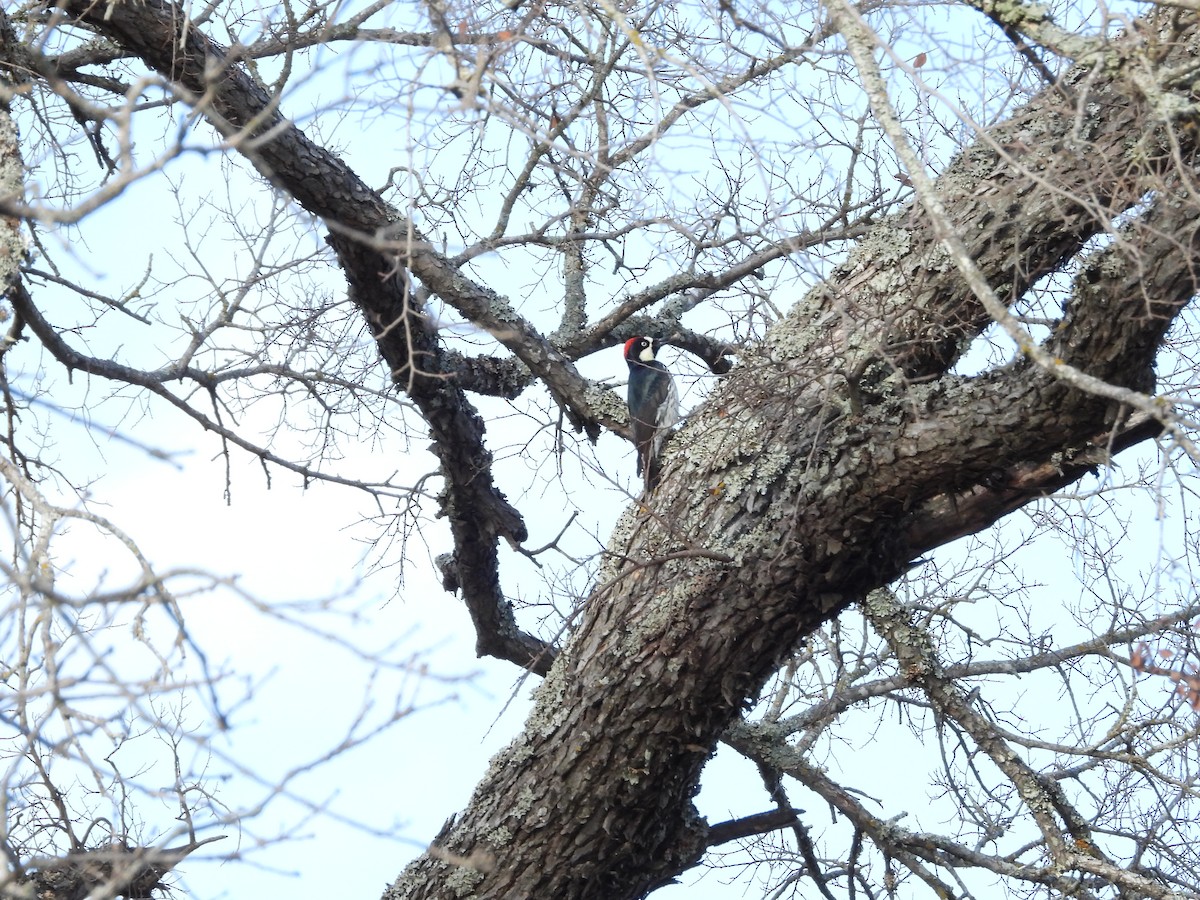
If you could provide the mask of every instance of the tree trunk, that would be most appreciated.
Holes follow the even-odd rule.
[[[1081,476],[1115,450],[1158,433],[1156,425],[1073,388],[1056,374],[1021,361],[979,379],[946,374],[987,321],[916,208],[878,227],[828,282],[813,290],[709,398],[670,445],[662,484],[647,506],[627,511],[610,543],[610,561],[589,598],[585,618],[542,685],[524,732],[495,760],[466,809],[384,895],[387,900],[423,897],[538,897],[579,900],[641,897],[698,860],[706,845],[705,826],[691,806],[702,769],[720,737],[804,636],[876,587],[896,578],[921,552],[989,525],[1008,512]],[[1076,74],[967,150],[939,180],[940,195],[992,286],[1003,296],[1020,297],[1036,279],[1063,266],[1108,220],[1097,208],[1116,214],[1162,183],[1166,133],[1119,72],[1088,84],[1088,116],[1077,119]],[[1116,385],[1149,390],[1156,348],[1173,319],[1193,295],[1196,224],[1191,209],[1164,200],[1113,249],[1096,254],[1085,267],[1051,347],[1061,360]],[[1192,14],[1166,62],[1183,60],[1199,49]]]

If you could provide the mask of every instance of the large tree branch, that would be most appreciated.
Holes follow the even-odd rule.
[[[995,658],[943,665],[944,678],[954,681],[982,679],[997,675],[1016,676],[1078,663],[1088,657],[1109,657],[1133,643],[1172,629],[1183,628],[1200,612],[1200,604],[1192,604],[1152,620],[1143,620],[1069,646],[1055,648],[1015,659]],[[820,730],[854,705],[892,694],[912,683],[905,673],[900,672],[839,689],[830,697],[799,713],[768,723],[736,723],[723,738],[740,750],[750,742],[782,747],[785,738],[803,733],[810,734]]]
[[[903,527],[909,554],[914,555],[990,525],[997,517],[1077,480],[1082,474],[1109,463],[1113,454],[1159,434],[1165,426],[1182,433],[1182,427],[1171,407],[1143,395],[1153,387],[1152,361],[1170,323],[1197,291],[1196,254],[1198,227],[1193,209],[1173,194],[1165,194],[1141,218],[1122,229],[1113,245],[1093,254],[1081,268],[1062,323],[1044,354],[1063,363],[1062,368],[1087,369],[1088,376],[1108,387],[1117,399],[1126,398],[1141,408],[1133,415],[1115,408],[1101,430],[1076,445],[1064,444],[1060,452],[1049,458],[1028,458],[1010,465],[998,457],[994,469],[965,490],[927,498],[906,517]],[[1069,384],[1074,381],[1050,364],[1045,371]],[[964,396],[955,402],[971,402]]]
[[[839,712],[879,692],[838,689],[831,701],[785,723],[735,724],[726,735],[725,742],[758,763],[781,768],[836,807],[875,845],[928,882],[932,876],[920,860],[946,870],[969,867],[993,871],[1015,881],[1070,884],[1087,889],[1093,879],[1067,875],[1073,870],[1099,875],[1099,883],[1120,885],[1140,897],[1173,897],[1170,884],[1158,883],[1159,874],[1109,861],[1095,842],[1091,823],[1071,805],[1062,788],[1064,770],[1077,777],[1081,768],[1109,757],[1114,748],[1128,747],[1129,735],[1113,731],[1101,747],[1073,744],[1062,750],[1068,761],[1084,760],[1082,767],[1058,763],[1048,773],[1035,771],[1022,754],[1045,746],[1030,735],[1013,735],[986,716],[987,696],[979,697],[979,676],[998,671],[1032,671],[1056,667],[1082,655],[1115,650],[1138,638],[1190,620],[1196,609],[1178,611],[1170,617],[1102,635],[1082,645],[1024,659],[943,666],[938,657],[929,626],[915,619],[886,588],[872,593],[863,604],[863,613],[893,651],[884,664],[896,669],[890,693],[904,684],[920,688],[934,711],[938,729],[953,728],[988,755],[1016,790],[994,794],[1009,815],[1022,805],[1043,830],[1042,844],[1025,844],[1021,854],[980,853],[950,837],[926,832],[918,835],[898,826],[896,818],[883,820],[867,811],[851,791],[837,784],[785,738],[799,729],[806,730],[805,746],[810,743],[812,729],[821,730]],[[1028,852],[1039,853],[1043,845],[1051,858],[1017,863]],[[970,692],[959,680],[972,679]],[[1139,765],[1152,765],[1145,757],[1139,756]]]
[[[1046,89],[1006,121],[986,130],[939,175],[935,193],[881,223],[858,244],[821,293],[815,292],[790,313],[793,318],[843,332],[828,339],[818,336],[816,349],[828,350],[827,368],[856,374],[877,360],[915,380],[944,373],[960,359],[973,338],[998,319],[984,302],[988,292],[1009,306],[1022,298],[1045,275],[1062,270],[1092,236],[1112,231],[1114,219],[1164,185],[1164,177],[1195,152],[1192,104],[1179,94],[1164,100],[1173,84],[1172,66],[1179,66],[1200,51],[1195,23],[1188,18],[1177,27],[1166,13],[1113,42],[1108,56],[1071,70],[1059,85]],[[987,287],[964,283],[963,261],[969,261]],[[909,160],[915,178],[924,180],[921,162]],[[1147,73],[1145,60],[1159,56],[1159,69]],[[1164,110],[1173,110],[1178,120],[1166,119]]]
[[[133,847],[117,842],[107,847],[74,852],[62,857],[32,860],[30,872],[19,880],[40,900],[80,900],[87,897],[114,897],[151,898],[154,891],[168,891],[170,886],[162,883],[163,878],[199,847],[221,839],[225,836],[216,836],[171,848]]]
[[[382,277],[401,265],[441,298],[515,354],[549,390],[578,427],[621,426],[626,421],[620,404],[579,374],[572,361],[543,336],[503,298],[469,278],[421,234],[414,224],[363,182],[341,158],[313,142],[278,111],[279,100],[252,78],[227,51],[194,27],[183,10],[167,0],[102,5],[84,0],[72,0],[64,8],[81,23],[134,52],[147,64],[187,92],[208,121],[271,180],[308,211],[324,220],[336,234],[335,250],[356,242],[377,252],[340,260],[345,268],[368,263],[363,270],[348,275],[352,282]],[[422,357],[412,371],[444,381],[455,373],[437,368],[438,356],[423,357],[428,348],[419,348]],[[391,360],[393,371],[406,371],[411,361],[405,358],[399,368]],[[368,316],[378,317],[382,310],[366,310]]]
[[[882,820],[866,808],[854,794],[837,784],[825,771],[802,756],[774,746],[765,753],[762,742],[751,729],[740,729],[729,737],[730,745],[752,759],[764,759],[799,781],[840,812],[888,856],[896,859],[932,888],[935,896],[954,897],[956,892],[926,867],[926,863],[945,870],[967,867],[993,872],[1016,881],[1044,885],[1068,896],[1077,896],[1082,886],[1081,879],[1066,872],[1058,865],[1036,866],[985,853],[959,842],[922,832],[913,832],[892,821]],[[1170,896],[1170,892],[1155,888],[1148,896],[1159,897]],[[1146,880],[1137,875],[1125,879],[1143,884]]]
[[[550,646],[520,630],[499,582],[498,538],[520,543],[528,536],[521,516],[492,482],[490,453],[485,447],[483,422],[446,366],[434,324],[415,303],[406,265],[433,287],[483,305],[491,295],[468,282],[406,226],[402,218],[335,155],[312,143],[277,111],[275,99],[239,67],[227,63],[225,52],[196,29],[178,6],[159,0],[136,4],[97,4],[83,1],[67,4],[67,10],[97,31],[136,53],[150,66],[189,92],[208,120],[273,181],[311,213],[324,219],[331,227],[330,241],[346,274],[352,296],[365,317],[397,385],[406,390],[428,423],[446,483],[442,506],[454,536],[456,580],[476,626],[478,651],[542,670],[554,656]],[[575,391],[583,379],[563,375]]]
[[[890,590],[880,589],[871,593],[863,604],[864,613],[874,629],[884,639],[906,677],[921,687],[939,716],[961,728],[1014,786],[1040,831],[1051,861],[1060,866],[1069,866],[1071,851],[1063,833],[1064,825],[1076,845],[1092,846],[1092,834],[1086,823],[1067,801],[1059,784],[1041,780],[1034,769],[991,727],[991,723],[974,707],[970,693],[945,677],[929,634],[899,602]]]

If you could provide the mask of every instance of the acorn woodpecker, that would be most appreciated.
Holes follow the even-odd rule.
[[[655,356],[656,342],[652,338],[640,336],[629,339],[624,346],[624,357],[629,367],[628,400],[633,436],[638,452],[637,473],[643,476],[645,489],[649,491],[655,486],[658,476],[658,454],[665,439],[679,419],[677,391],[671,374]]]

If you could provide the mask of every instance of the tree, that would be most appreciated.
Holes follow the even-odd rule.
[[[787,829],[796,855],[762,844],[781,892],[802,881],[826,896],[891,895],[902,881],[951,897],[998,878],[1012,894],[1161,897],[1197,894],[1192,805],[1192,595],[1168,602],[1153,579],[1138,596],[1114,569],[1100,513],[1061,491],[1103,472],[1092,499],[1143,485],[1165,503],[1162,478],[1113,467],[1114,455],[1155,438],[1170,467],[1190,467],[1196,188],[1195,10],[1166,5],[1120,19],[1110,9],[989,4],[895,9],[830,0],[818,8],[424,3],[410,22],[387,4],[193,10],[160,0],[11,9],[4,17],[6,276],[13,319],[3,354],[35,353],[96,385],[180,410],[219,440],[225,454],[253,453],[268,470],[360,489],[380,503],[381,536],[435,543],[429,510],[446,523],[453,549],[437,558],[442,581],[470,610],[479,650],[543,676],[525,729],[493,763],[465,808],[384,897],[643,897],[726,841]],[[662,338],[716,377],[666,450],[660,486],[627,499],[613,535],[588,534],[570,513],[540,553],[529,548],[534,487],[586,510],[581,492],[610,483],[593,447],[606,431],[629,436],[619,394],[584,371],[591,358],[642,332]],[[1005,557],[982,540],[956,571],[922,556],[992,526],[1034,503],[1033,532],[1066,535],[1096,602],[1078,642],[1042,636],[1020,602],[995,598],[998,621],[982,632],[959,620],[969,581],[999,592]],[[941,748],[938,779],[958,814],[945,835],[893,821],[822,765],[816,748],[877,697],[910,708],[906,725]],[[182,237],[207,284],[151,272],[116,298],[24,253],[27,236],[47,260],[63,252],[40,235],[84,233],[93,216],[151,188],[179,198]],[[18,412],[35,400],[9,376],[6,478],[21,502],[11,582],[34,606],[64,602],[38,568],[56,516],[38,486],[55,473],[24,447]],[[203,269],[206,227],[170,175],[196,155],[219,158],[230,187],[222,215],[245,242],[236,278]],[[720,741],[755,761],[774,810],[712,825],[691,804],[706,764]],[[430,438],[436,476],[376,479],[337,471],[338,445],[373,430]],[[1052,740],[1027,726],[1015,679],[1036,679],[1072,701]],[[797,788],[826,801],[849,828],[815,840],[789,797]],[[546,587],[513,599],[548,549],[578,561],[589,539],[605,549],[577,566],[541,569]],[[168,354],[123,344],[117,319],[174,334]],[[141,555],[144,578],[117,602],[152,600],[186,617]],[[279,415],[266,441],[240,418],[264,407]],[[1134,690],[1138,672],[1166,674],[1179,691]],[[372,152],[384,134],[403,149],[386,174]],[[76,296],[68,314],[42,299],[57,284]],[[527,472],[498,459],[495,440],[511,440]],[[43,182],[22,178],[13,118],[27,163]],[[36,765],[38,728],[20,723]],[[10,840],[16,880],[32,878]],[[85,144],[100,174],[79,172]],[[1179,562],[1185,571],[1195,543],[1189,530]],[[341,64],[343,98],[329,100]]]

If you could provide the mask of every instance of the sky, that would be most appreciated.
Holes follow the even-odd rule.
[[[179,602],[193,646],[172,649],[169,659],[187,673],[197,673],[203,647],[209,671],[220,676],[215,702],[201,690],[175,699],[188,723],[181,744],[192,768],[209,776],[217,805],[234,810],[269,804],[254,820],[204,830],[229,835],[188,862],[178,880],[196,900],[286,892],[289,897],[376,897],[449,817],[464,806],[490,759],[522,725],[533,683],[509,664],[475,657],[471,625],[461,602],[440,587],[429,560],[450,547],[443,523],[425,517],[401,571],[397,546],[379,547],[379,511],[363,493],[326,484],[302,485],[296,476],[276,470],[268,482],[258,461],[235,450],[227,472],[219,443],[159,404],[144,405],[128,395],[106,400],[104,386],[44,368],[29,343],[10,362],[10,378],[30,392],[40,383],[73,419],[43,409],[27,416],[47,427],[52,460],[88,487],[86,501],[131,535],[157,567],[209,570],[222,580],[206,590],[203,577],[182,576]],[[272,220],[244,172],[227,170],[216,153],[177,160],[167,171],[187,200],[182,212],[150,186],[133,185],[120,200],[76,229],[50,236],[57,259],[78,264],[77,275],[105,292],[122,293],[150,266],[164,279],[155,296],[164,306],[197,316],[213,292],[198,279],[201,261],[216,284],[226,286],[246,274],[246,259],[203,198],[228,202],[247,231],[265,230]],[[555,479],[552,435],[541,433],[530,450],[519,410],[485,403],[503,485],[521,484],[517,505],[529,512],[532,547],[550,541],[566,522],[561,488],[587,513],[574,549],[587,554],[604,542],[635,481],[632,449],[611,435],[565,460],[565,489]],[[915,777],[899,785],[890,774],[899,755],[910,773],[930,764],[920,741],[904,729],[885,729],[886,712],[876,707],[843,731],[828,758],[859,785],[936,827],[928,782]],[[1048,540],[1013,553],[1007,563],[1034,576],[1037,625],[1065,641],[1083,628],[1058,612],[1079,592],[1082,573],[1063,544]],[[414,483],[433,468],[421,437],[406,443],[398,428],[373,431],[369,421],[337,443],[335,469]],[[119,585],[132,569],[125,549],[74,525],[57,542],[55,561],[64,590]],[[771,806],[750,764],[722,751],[706,771],[698,807],[713,822],[766,810]],[[112,316],[72,337],[98,354],[117,348],[134,360],[157,366],[176,349],[163,335]],[[1142,497],[1128,500],[1132,560],[1182,555],[1175,543],[1182,502],[1162,514]],[[365,727],[381,727],[397,708],[411,711],[365,744],[288,782],[301,802],[271,795],[282,774],[322,758],[363,712]],[[655,895],[715,900],[756,895],[733,868],[688,873],[683,884]],[[389,147],[348,139],[346,125],[335,135],[372,184],[403,156],[404,133]],[[147,783],[171,784],[161,743],[145,740],[120,747],[121,765],[149,765]],[[107,629],[117,664],[136,670],[154,662],[123,620]],[[321,228],[298,217],[280,240],[281,257],[319,250]],[[711,381],[682,355],[666,360],[681,376],[685,408],[702,400]],[[585,374],[617,385],[626,375],[617,347],[585,362]],[[204,223],[193,261],[186,246],[156,243],[182,217]],[[249,433],[268,434],[279,421],[280,409],[267,400],[239,421]],[[150,829],[174,821],[173,794],[141,797]],[[795,792],[816,837],[831,831],[829,811]],[[174,623],[159,610],[149,611],[147,629],[164,648],[174,639]],[[525,599],[539,600],[538,573],[526,565],[511,584]],[[533,276],[479,265],[515,296]],[[35,294],[52,319],[67,318],[61,295],[41,286]],[[119,438],[141,440],[167,452],[175,465],[149,455]],[[312,280],[333,298],[344,288],[332,271]],[[216,708],[230,719],[230,731],[209,735]],[[990,603],[968,607],[983,622],[1001,615]],[[384,654],[391,667],[362,660],[363,653]],[[275,448],[296,449],[285,428]],[[58,501],[70,507],[79,501],[60,491]],[[103,435],[100,425],[118,426],[117,437]],[[342,58],[348,69],[361,62],[350,52]],[[292,410],[287,424],[302,422],[304,413]],[[222,863],[232,847],[244,858]],[[562,288],[548,277],[550,299]],[[392,828],[392,839],[369,834]],[[946,548],[946,560],[966,550]],[[1182,585],[1187,572],[1167,576]],[[329,810],[315,816],[304,804]]]

